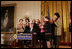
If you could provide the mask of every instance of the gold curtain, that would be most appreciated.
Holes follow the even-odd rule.
[[[42,21],[44,17],[47,16],[47,12],[48,12],[47,8],[47,4],[49,6],[50,16],[50,18],[54,17],[54,13],[57,12],[60,14],[61,22],[62,28],[61,26],[62,32],[61,41],[70,42],[69,39],[69,24],[70,12],[70,7],[71,1],[41,1],[41,15]]]

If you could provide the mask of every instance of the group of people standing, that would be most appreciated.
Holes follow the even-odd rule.
[[[50,48],[54,46],[55,44],[55,47],[58,47],[59,45],[61,33],[61,26],[60,17],[59,13],[55,13],[54,15],[55,15],[53,19],[50,19],[47,15],[42,21],[41,23],[39,19],[35,20],[36,19],[33,19],[31,24],[29,18],[25,19],[25,22],[27,23],[23,24],[23,19],[20,19],[19,22],[20,22],[17,26],[17,32],[21,34],[26,33],[33,33],[31,34],[36,35],[36,39],[37,43],[39,40],[41,44],[42,41],[43,45],[42,43],[44,49],[45,48]],[[35,45],[34,40],[34,36],[33,39],[33,48]],[[28,44],[26,40],[25,42],[28,47],[29,44],[29,42]]]

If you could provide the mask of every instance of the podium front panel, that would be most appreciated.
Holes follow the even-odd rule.
[[[23,34],[16,34],[15,36],[17,40],[32,40],[32,34],[30,33],[25,33]]]

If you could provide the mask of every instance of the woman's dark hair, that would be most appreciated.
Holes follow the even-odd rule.
[[[27,19],[29,23],[30,22],[29,18],[26,18],[25,21],[25,23]]]
[[[22,20],[23,22],[23,19],[20,19],[19,22]]]
[[[57,16],[58,19],[60,17],[59,13],[55,12],[57,13],[53,14]]]
[[[47,16],[44,17],[47,18],[49,20],[51,19]]]

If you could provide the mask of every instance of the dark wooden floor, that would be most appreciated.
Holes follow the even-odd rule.
[[[60,45],[59,48],[71,48],[71,46],[68,46]],[[9,46],[1,46],[1,48],[12,48]],[[36,46],[36,48],[42,48],[42,46],[40,47],[41,46]],[[14,48],[22,48],[20,47],[11,47]],[[25,46],[24,46],[24,48],[30,48]],[[34,48],[35,48],[35,47],[34,46]]]

